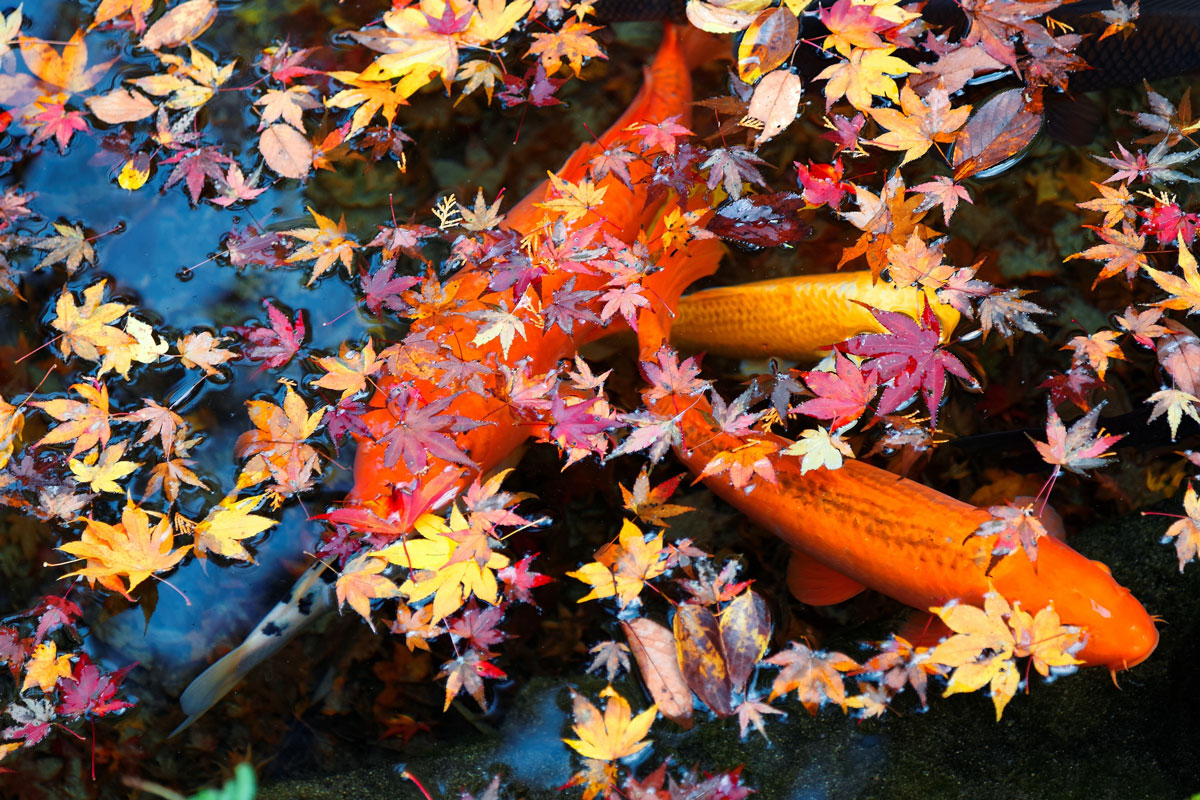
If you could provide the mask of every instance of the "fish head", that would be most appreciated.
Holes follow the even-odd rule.
[[[1081,573],[1071,580],[1068,589],[1069,597],[1065,599],[1059,613],[1062,620],[1087,627],[1088,638],[1083,649],[1078,655],[1087,665],[1103,665],[1113,671],[1132,668],[1146,660],[1157,647],[1159,636],[1154,620],[1131,591],[1114,580],[1101,562],[1090,561],[1091,569]]]
[[[1082,649],[1074,655],[1086,665],[1107,667],[1114,671],[1131,668],[1145,660],[1157,647],[1158,635],[1154,620],[1128,589],[1116,581],[1105,564],[1087,558],[1062,541],[1046,537],[1039,540],[1036,562],[1031,562],[1023,552],[1018,551],[1001,560],[991,574],[994,588],[1009,601],[1019,601],[1030,614],[1052,604],[1063,624],[1082,627],[1086,632],[1086,640]]]

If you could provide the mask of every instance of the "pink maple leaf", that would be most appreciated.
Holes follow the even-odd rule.
[[[289,321],[286,315],[268,301],[264,299],[263,304],[268,312],[269,326],[235,326],[234,330],[246,340],[248,344],[243,350],[243,354],[248,360],[262,362],[256,372],[283,367],[300,349],[307,332],[301,311],[296,311],[294,321]]]
[[[855,421],[864,413],[877,391],[879,378],[873,370],[865,372],[843,353],[837,353],[836,373],[811,371],[803,374],[804,381],[817,396],[813,399],[801,402],[792,411],[819,419],[830,420],[831,429],[838,429]]]
[[[682,137],[692,135],[692,131],[677,123],[681,115],[673,115],[657,123],[642,123],[634,126],[632,132],[635,137],[640,140],[640,147],[643,153],[658,147],[669,154],[674,154],[676,149],[676,140]]]

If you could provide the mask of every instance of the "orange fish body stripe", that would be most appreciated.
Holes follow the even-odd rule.
[[[445,393],[435,385],[433,364],[422,361],[423,356],[414,353],[410,362],[380,381],[380,389],[371,400],[372,410],[362,417],[372,434],[360,438],[354,469],[355,483],[346,502],[366,507],[385,517],[394,510],[398,497],[393,489],[417,479],[401,461],[387,467],[384,456],[387,448],[377,442],[398,423],[386,407],[388,389],[402,381],[429,403]],[[668,25],[661,45],[635,101],[598,141],[581,146],[558,174],[564,180],[575,183],[585,178],[591,157],[622,140],[632,141],[635,134],[628,129],[642,122],[655,123],[676,114],[685,125],[691,114],[691,86],[688,55],[678,28]],[[482,396],[472,392],[462,392],[444,412],[489,423],[457,436],[457,442],[480,469],[464,471],[446,491],[464,487],[477,474],[494,469],[536,430],[512,414],[499,391]],[[479,324],[463,314],[491,307],[508,296],[488,291],[489,274],[467,266],[446,283],[444,306],[454,314],[433,312],[413,322],[409,336],[428,330],[431,340],[453,342],[460,360],[481,362],[496,350],[495,343],[474,346]],[[606,231],[628,243],[636,236],[643,221],[651,218],[667,198],[648,204],[644,187],[636,183],[632,190],[611,175],[597,184],[606,190],[601,205],[567,227],[576,230],[599,220]],[[527,324],[524,338],[515,338],[504,362],[513,365],[528,357],[531,374],[544,374],[563,358],[570,357],[582,342],[619,329],[618,324],[599,329],[596,325],[577,324],[574,336],[568,338],[557,326],[545,332]],[[697,243],[702,257],[666,259],[661,270],[645,282],[650,297],[676,283],[686,285],[697,275],[713,271],[720,256],[720,246],[707,241]],[[504,224],[528,236],[542,229],[554,216],[535,206],[546,199],[547,184],[542,185],[509,211]],[[540,298],[545,306],[571,275],[552,271],[541,279]],[[575,290],[600,289],[604,276],[576,275]],[[437,476],[447,469],[459,470],[459,466],[432,456],[424,475]],[[691,275],[671,274],[670,265],[691,270]],[[646,171],[647,165],[635,161],[630,167]]]

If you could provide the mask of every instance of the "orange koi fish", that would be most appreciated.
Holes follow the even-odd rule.
[[[473,481],[511,457],[527,439],[545,430],[545,424],[518,414],[502,390],[453,392],[438,385],[438,371],[448,354],[439,347],[444,343],[460,363],[496,364],[533,375],[548,373],[586,341],[620,328],[577,320],[569,336],[558,326],[542,329],[539,320],[525,326],[507,342],[481,335],[481,317],[498,309],[517,314],[522,303],[545,308],[558,290],[598,291],[608,276],[560,270],[549,259],[534,296],[514,297],[514,289],[493,290],[491,272],[468,264],[442,286],[428,288],[442,296],[422,298],[423,317],[414,320],[405,342],[389,360],[390,373],[378,381],[380,387],[363,419],[371,433],[359,438],[354,474],[355,483],[344,507],[330,517],[364,529],[385,523],[392,529],[407,528],[423,512],[440,510]],[[678,198],[664,192],[653,200],[638,179],[650,173],[649,165],[636,161],[629,164],[633,189],[611,175],[595,182],[593,197],[602,197],[578,219],[546,207],[553,186],[547,180],[508,213],[505,226],[525,236],[531,258],[537,258],[538,241],[553,236],[560,240],[595,225],[615,243],[627,245],[672,206],[688,212],[703,207],[702,198]],[[635,149],[636,127],[673,118],[686,127],[691,117],[691,66],[710,57],[713,39],[692,29],[667,26],[659,49],[631,106],[597,141],[576,149],[554,180],[574,184],[587,179],[590,159],[622,141]],[[298,579],[288,598],[275,606],[239,646],[214,663],[191,683],[179,700],[188,717],[173,733],[182,731],[236,685],[247,673],[289,641],[305,624],[333,606],[333,591],[321,577],[325,565],[317,563]],[[687,252],[661,259],[658,271],[644,277],[645,294],[663,309],[674,304],[687,285],[715,270],[725,249],[716,239],[696,241]],[[449,449],[428,448],[415,457],[388,457],[388,438],[404,411],[432,407],[447,418],[482,423],[441,439]],[[639,327],[649,334],[658,329],[660,314],[650,307],[638,315]],[[421,342],[438,345],[428,350],[416,345]]]
[[[853,459],[835,470],[817,469],[801,474],[799,458],[779,455],[772,463],[778,484],[759,481],[750,494],[734,485],[726,473],[702,479],[709,489],[794,548],[787,581],[793,594],[804,603],[824,605],[842,602],[868,587],[922,611],[955,599],[980,606],[990,588],[1030,610],[1053,604],[1063,623],[1087,627],[1087,641],[1078,656],[1086,665],[1101,665],[1115,671],[1138,665],[1154,651],[1159,637],[1152,618],[1128,590],[1113,579],[1104,563],[1087,559],[1061,540],[1041,538],[1035,565],[1021,549],[997,560],[992,557],[996,536],[974,536],[979,526],[993,517],[986,510],[964,503],[920,484]],[[714,427],[706,399],[673,395],[655,401],[659,414],[680,416],[682,443],[675,448],[678,458],[695,474],[700,474],[711,459],[744,443]],[[776,435],[754,435],[785,450],[792,442]]]

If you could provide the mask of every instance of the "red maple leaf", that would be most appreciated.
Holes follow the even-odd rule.
[[[534,604],[530,590],[549,583],[553,580],[549,576],[530,570],[531,561],[539,555],[535,553],[529,555],[497,572],[497,576],[506,586],[506,593],[511,599],[521,602]]]
[[[799,162],[792,162],[798,173],[798,183],[803,189],[803,199],[813,206],[826,205],[836,209],[846,195],[854,189],[853,185],[842,180],[844,169],[840,158],[835,158],[833,162],[828,164],[815,164],[810,160],[807,167]]]
[[[692,135],[692,131],[677,123],[681,115],[673,115],[657,123],[641,123],[634,126],[632,132],[634,137],[640,140],[640,147],[643,153],[658,147],[669,154],[675,154],[677,139]]]
[[[73,717],[87,715],[99,717],[132,707],[132,703],[114,699],[121,683],[127,674],[137,663],[129,665],[113,673],[103,673],[96,665],[92,664],[86,653],[80,653],[72,675],[58,681],[61,700],[56,710],[58,714]]]
[[[301,347],[306,334],[306,328],[301,312],[296,311],[294,321],[289,321],[286,315],[268,301],[264,299],[263,304],[268,314],[269,326],[234,326],[234,330],[249,343],[243,349],[243,356],[248,360],[261,362],[256,374],[268,369],[276,369],[288,363]]]
[[[450,621],[449,628],[452,635],[465,642],[474,649],[486,652],[490,646],[501,643],[508,636],[496,627],[503,619],[505,611],[504,605],[490,606],[480,610],[473,599],[461,615]]]
[[[959,359],[940,346],[941,327],[926,298],[920,324],[902,313],[869,308],[873,315],[889,332],[885,334],[867,334],[854,337],[843,346],[845,352],[869,358],[862,366],[874,370],[885,387],[876,410],[879,415],[891,414],[920,390],[930,413],[930,427],[936,428],[938,408],[945,390],[945,375],[947,371],[972,386],[978,385]]]
[[[804,381],[817,397],[800,403],[792,411],[819,419],[830,420],[830,429],[838,429],[855,421],[864,413],[878,390],[878,377],[874,371],[863,373],[862,369],[842,353],[837,353],[836,373],[811,371],[803,374]]]
[[[162,165],[171,164],[175,165],[164,186],[164,190],[184,180],[192,203],[197,203],[206,181],[211,181],[218,184],[225,180],[225,172],[220,165],[225,164],[231,165],[236,163],[233,159],[223,154],[217,146],[212,145],[182,150],[171,157],[162,161]]]

